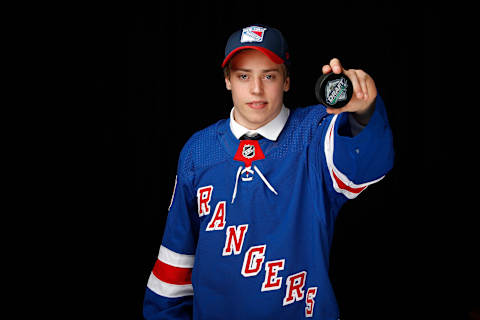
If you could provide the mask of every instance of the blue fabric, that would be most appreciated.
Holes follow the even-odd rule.
[[[266,159],[253,162],[279,195],[273,193],[255,171],[252,181],[238,180],[235,202],[231,203],[235,187],[237,170],[244,163],[232,160],[240,143],[229,130],[229,120],[222,120],[192,136],[181,152],[178,168],[178,180],[162,244],[177,253],[196,255],[192,276],[194,296],[170,299],[159,296],[147,289],[144,314],[147,319],[184,319],[183,312],[191,313],[192,319],[297,319],[305,317],[308,288],[317,288],[312,319],[338,319],[338,309],[335,297],[328,275],[330,248],[333,236],[335,219],[341,207],[349,199],[334,189],[324,153],[324,143],[328,127],[334,116],[327,114],[323,106],[317,105],[293,110],[276,143],[266,139],[258,140]],[[372,181],[384,176],[393,167],[393,151],[392,138],[382,99],[377,97],[375,111],[368,125],[356,137],[342,136],[342,126],[348,125],[346,113],[338,116],[334,132],[335,150],[333,158],[336,167],[356,184]],[[240,254],[222,255],[226,242],[228,226],[248,225]],[[245,277],[242,273],[247,251],[253,247],[266,245],[261,269],[257,275]],[[266,264],[272,261],[284,259],[284,268],[276,275],[282,278],[279,290],[261,291],[266,278]],[[288,277],[304,271],[306,275],[302,298],[290,304],[283,303],[288,291],[287,285]],[[213,189],[210,201],[211,214],[199,217],[197,205],[197,189],[212,185]],[[225,227],[221,230],[206,231],[217,204],[225,200]]]
[[[145,319],[157,320],[170,319],[185,320],[192,319],[193,311],[193,297],[171,298],[166,298],[158,295],[149,289],[147,288],[145,292],[143,314]]]

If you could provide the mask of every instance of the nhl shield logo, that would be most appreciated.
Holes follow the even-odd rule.
[[[328,82],[325,87],[326,99],[329,104],[332,105],[340,101],[343,101],[347,99],[347,92],[348,82],[343,78],[339,78],[341,79],[333,80]]]
[[[242,43],[247,42],[262,42],[263,40],[264,33],[266,29],[266,28],[255,26],[251,26],[243,29],[240,42]]]
[[[241,140],[233,160],[244,162],[245,167],[250,167],[253,161],[264,159],[266,157],[263,153],[257,140]]]
[[[254,157],[255,155],[255,146],[253,145],[245,144],[243,147],[242,154],[246,159],[250,159]]]

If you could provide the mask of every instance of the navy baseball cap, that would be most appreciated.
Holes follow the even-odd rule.
[[[223,68],[233,56],[237,52],[244,49],[254,49],[260,51],[269,57],[274,62],[278,64],[286,63],[287,67],[290,63],[290,55],[289,55],[287,42],[279,30],[268,26],[260,25],[253,25],[234,32],[229,38],[225,50],[225,57],[222,64]]]

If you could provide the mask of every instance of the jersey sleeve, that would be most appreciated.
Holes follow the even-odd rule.
[[[195,194],[192,190],[192,179],[182,172],[182,161],[179,161],[179,168],[177,175],[164,233],[158,256],[148,281],[144,301],[143,312],[145,319],[192,319],[193,309],[193,290],[191,277],[195,259],[195,253],[198,234],[198,216],[195,209]]]
[[[344,199],[354,199],[370,185],[380,181],[393,166],[394,155],[392,134],[388,121],[384,103],[380,96],[376,97],[375,110],[367,126],[353,137],[349,126],[348,113],[343,113],[330,117],[330,121],[324,121],[320,130],[322,139],[318,142],[317,151],[317,161],[320,165],[327,188],[334,197],[340,196]]]

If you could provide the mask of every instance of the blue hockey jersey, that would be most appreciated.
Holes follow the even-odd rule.
[[[175,188],[158,257],[148,282],[144,302],[144,315],[146,319],[242,319],[309,319],[338,320],[339,312],[334,293],[328,276],[330,248],[333,236],[335,219],[342,205],[349,199],[353,199],[370,185],[382,179],[393,165],[393,148],[391,132],[382,99],[377,95],[375,111],[368,125],[355,137],[348,134],[347,114],[329,115],[322,104],[293,110],[276,142],[264,139],[256,141],[236,139],[229,127],[229,120],[222,120],[192,136],[183,148],[179,158]]]

